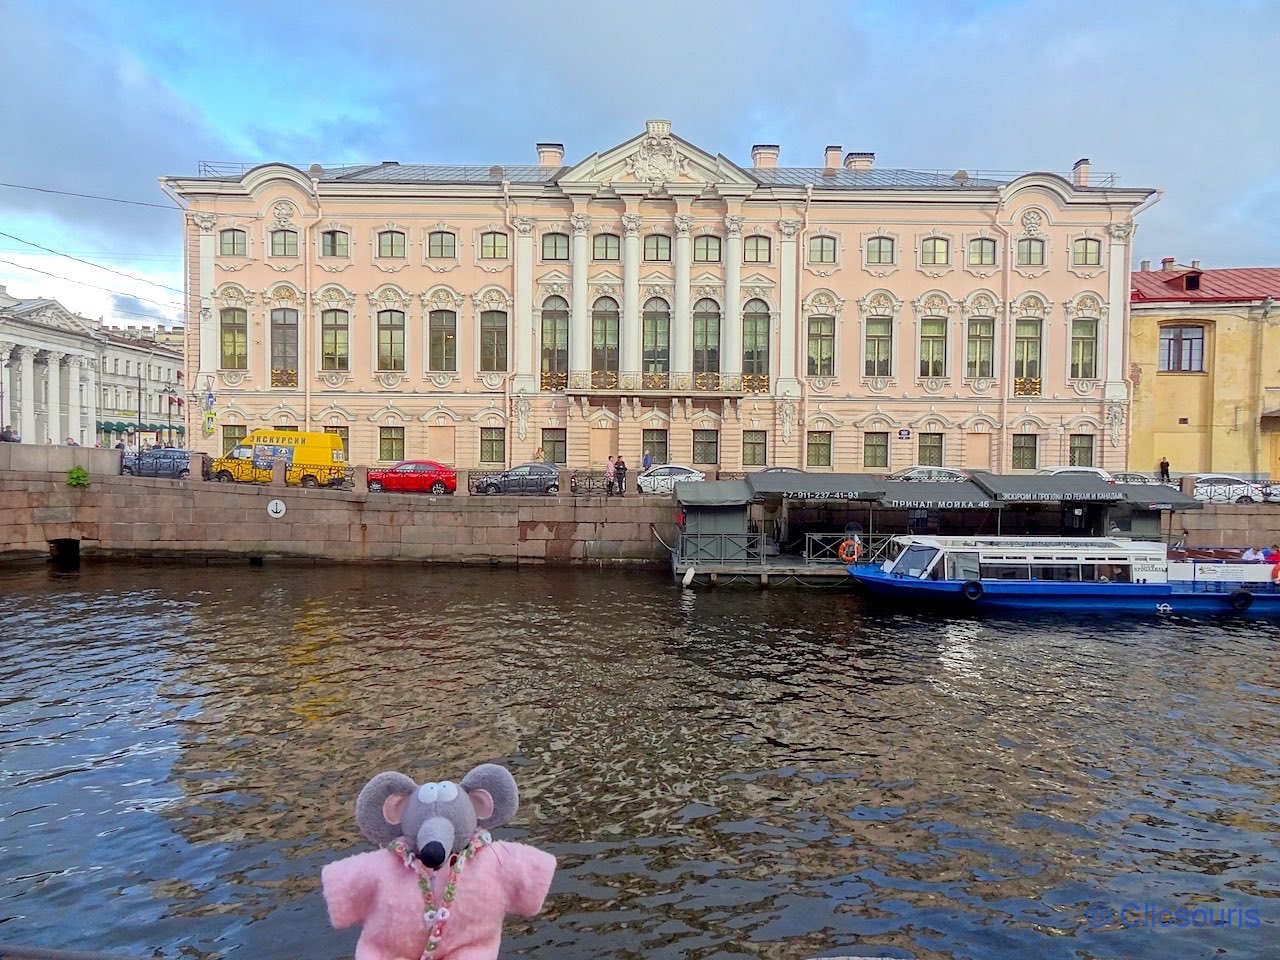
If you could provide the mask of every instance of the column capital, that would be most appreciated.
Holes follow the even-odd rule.
[[[19,361],[33,361],[38,352],[38,348],[31,346],[23,345],[19,345],[16,350]]]
[[[674,222],[676,229],[677,237],[688,237],[692,228],[693,219],[690,215],[681,213],[674,216]]]
[[[623,224],[624,232],[627,237],[633,237],[638,236],[642,223],[641,215],[628,213],[623,215],[621,219]]]
[[[534,231],[535,221],[533,218],[523,217],[516,217],[511,220],[518,235],[524,237],[531,237]]]
[[[61,362],[67,355],[61,352],[48,349],[43,350],[46,357],[46,363],[55,366],[60,365]]]
[[[779,228],[785,241],[794,239],[802,224],[801,220],[784,218],[779,221]]]
[[[216,214],[203,212],[187,212],[187,221],[197,227],[201,234],[211,234],[217,219]]]
[[[744,219],[741,215],[727,215],[724,220],[728,238],[737,238],[741,236],[742,227]]]
[[[1109,224],[1107,229],[1110,236],[1113,240],[1122,242],[1128,239],[1131,235],[1135,226],[1132,221],[1123,221]]]
[[[570,215],[569,219],[571,224],[574,236],[582,236],[586,234],[590,228],[591,222],[590,216],[586,214],[576,213]]]

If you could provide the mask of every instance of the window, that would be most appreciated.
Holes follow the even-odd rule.
[[[809,377],[834,375],[835,318],[829,317],[811,317],[808,322],[808,353],[807,372]]]
[[[743,312],[743,358],[742,371],[745,376],[761,377],[769,375],[769,308],[763,300],[754,299],[747,302]]]
[[[221,330],[221,358],[220,368],[226,370],[247,370],[247,311],[241,308],[224,308],[220,312]],[[126,375],[128,375],[130,364],[126,361]]]
[[[505,372],[508,368],[508,315],[502,311],[485,311],[481,313],[480,328],[480,371],[485,372]]]
[[[545,300],[542,312],[542,331],[541,344],[542,356],[541,367],[545,382],[549,374],[556,383],[563,379],[558,388],[562,389],[566,386],[569,361],[568,347],[569,327],[568,303],[562,297],[554,296]],[[544,386],[544,389],[557,389],[555,386]]]
[[[1069,465],[1074,466],[1094,466],[1094,436],[1090,434],[1071,434],[1069,440]]]
[[[322,431],[327,434],[339,437],[341,441],[344,460],[350,460],[349,433],[349,428],[344,426],[325,426]]]
[[[279,229],[271,232],[271,253],[273,257],[296,257],[298,253],[298,235],[296,231],[289,229]]]
[[[1097,348],[1097,320],[1089,318],[1083,318],[1072,321],[1072,346],[1070,376],[1074,379],[1094,379],[1097,374],[1096,354]]]
[[[482,427],[480,433],[480,462],[486,464],[504,464],[506,459],[505,448],[505,428],[499,427]]]
[[[1023,318],[1017,320],[1015,326],[1015,345],[1014,374],[1015,378],[1039,378],[1041,374],[1041,320]]]
[[[895,263],[895,243],[893,239],[888,237],[871,237],[867,243],[867,252],[866,263],[871,264],[889,265]]]
[[[377,313],[378,371],[405,371],[405,313],[397,310],[384,310]]]
[[[221,232],[220,237],[219,251],[221,256],[247,256],[247,235],[245,231],[238,229],[229,229]]]
[[[323,310],[321,316],[321,340],[322,370],[343,371],[349,370],[349,316],[345,310]]]
[[[456,234],[448,231],[435,231],[428,234],[428,257],[432,259],[455,259],[457,254]],[[403,251],[398,255],[403,256]]]
[[[647,429],[642,431],[642,449],[649,452],[652,457],[654,465],[666,464],[669,458],[668,451],[668,431],[659,429]]]
[[[832,433],[828,431],[809,431],[807,435],[806,454],[806,465],[813,467],[830,467],[832,463]]]
[[[379,427],[379,460],[395,462],[403,460],[405,456],[405,432],[403,427]]]
[[[942,318],[923,318],[920,327],[920,376],[927,378],[945,377],[946,372],[947,321]]]
[[[644,261],[667,262],[671,260],[671,239],[667,236],[654,234],[644,237]]]
[[[808,259],[810,263],[827,264],[834,264],[836,260],[836,238],[827,236],[815,236],[809,239]]]
[[[435,372],[457,372],[457,328],[456,313],[448,310],[436,310],[430,312],[428,322],[429,343],[428,370]]]
[[[1160,349],[1158,369],[1161,372],[1204,372],[1204,327],[1197,325],[1161,326],[1160,333]]]
[[[1018,266],[1043,266],[1045,262],[1045,245],[1043,240],[1038,239],[1024,238],[1017,241],[1016,262]]]
[[[950,244],[947,239],[934,237],[923,241],[921,249],[921,263],[925,265],[947,265],[950,261]]]
[[[271,386],[276,387],[298,387],[299,346],[298,341],[298,310],[279,308],[271,310]]]
[[[693,373],[718,373],[720,369],[719,355],[720,343],[720,317],[719,308],[715,301],[705,298],[700,300],[694,305],[693,316]]]
[[[646,374],[669,374],[670,346],[670,311],[668,303],[660,298],[652,298],[645,302],[642,318],[643,351],[642,360],[642,372]]]
[[[569,239],[566,234],[558,233],[549,233],[542,236],[542,260],[547,261],[569,261]]]
[[[321,233],[321,255],[325,257],[349,257],[349,239],[347,234],[342,231],[332,230]]]
[[[398,231],[383,231],[378,234],[378,257],[383,258],[404,258],[406,254],[405,233]],[[450,238],[450,247],[452,247],[452,234],[444,234]],[[433,239],[438,235],[432,234]],[[451,252],[448,256],[452,256]]]
[[[993,377],[994,337],[995,321],[991,318],[974,318],[969,321],[968,327],[966,376],[972,378],[989,378]]]
[[[719,462],[718,445],[718,430],[693,430],[693,461],[695,465],[715,465]]]
[[[480,242],[480,253],[481,259],[508,259],[508,236],[501,232],[486,232],[481,235]]]
[[[971,266],[992,266],[996,264],[996,241],[988,238],[976,238],[969,241],[968,250],[968,261]]]
[[[889,463],[889,434],[885,432],[866,432],[863,438],[863,467],[887,468]]]
[[[767,436],[766,431],[754,430],[743,431],[742,442],[742,462],[744,466],[763,466],[767,464]]]
[[[892,332],[891,319],[887,317],[872,317],[867,319],[865,326],[865,376],[892,376]]]
[[[617,375],[619,368],[619,305],[613,298],[603,297],[595,302],[592,312],[592,344],[591,367],[592,372],[607,373]]]
[[[1076,266],[1099,266],[1101,262],[1101,243],[1098,239],[1086,238],[1081,238],[1073,241],[1072,263]]]
[[[620,257],[620,239],[617,235],[609,234],[598,234],[593,241],[593,259],[600,261],[618,261]]]
[[[771,259],[771,238],[763,236],[747,236],[744,241],[744,250],[743,259],[745,263],[769,263]]]
[[[222,456],[228,456],[234,448],[244,441],[247,435],[247,426],[243,425],[224,425],[222,428]]]
[[[1014,434],[1012,440],[1012,468],[1017,469],[1036,469],[1038,465],[1038,436],[1034,434]]]
[[[919,433],[918,438],[918,463],[923,466],[942,466],[944,461],[943,440],[943,433]]]
[[[542,445],[545,461],[557,464],[567,464],[567,428],[543,428],[542,433]]]
[[[719,263],[721,259],[721,241],[719,237],[713,236],[698,236],[694,240],[693,258],[695,262]]]

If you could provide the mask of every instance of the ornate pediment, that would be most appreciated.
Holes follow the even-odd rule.
[[[747,173],[722,155],[712,155],[671,134],[669,121],[649,120],[644,133],[605,152],[591,155],[558,178],[561,188],[570,188],[576,185],[596,187],[631,184],[643,186],[651,193],[661,193],[669,185],[715,185],[730,184],[749,190],[758,185]]]
[[[96,333],[99,326],[92,321],[73,314],[56,301],[42,300],[28,305],[19,304],[7,311],[12,315],[48,328],[77,333]]]

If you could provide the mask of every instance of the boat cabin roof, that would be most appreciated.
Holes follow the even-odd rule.
[[[976,552],[986,558],[1013,558],[1032,561],[1041,560],[1046,562],[1079,560],[1088,561],[1120,562],[1137,558],[1145,560],[1166,558],[1167,551],[1164,543],[1112,537],[1086,538],[1048,538],[1015,536],[967,537],[945,537],[902,535],[893,538],[894,542],[906,546],[926,546],[950,552]]]

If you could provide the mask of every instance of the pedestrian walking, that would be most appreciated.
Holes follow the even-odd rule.
[[[605,483],[606,497],[610,497],[613,495],[615,478],[615,457],[611,455],[607,459],[606,465],[604,473],[605,477]]]
[[[624,459],[622,455],[618,455],[614,463],[615,479],[615,486],[619,497],[625,496],[627,467]]]
[[[1162,457],[1159,466],[1159,473],[1161,482],[1170,482],[1170,465],[1167,457]]]
[[[653,458],[650,450],[645,448],[642,458],[642,472],[648,471],[653,466]]]

